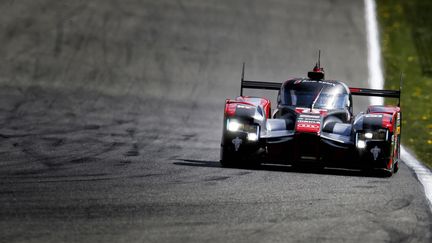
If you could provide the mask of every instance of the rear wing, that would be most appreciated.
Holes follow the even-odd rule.
[[[398,90],[384,90],[364,88],[358,88],[350,87],[349,90],[352,95],[363,96],[373,96],[378,97],[395,98],[399,99],[398,106],[400,106],[400,102],[402,85],[402,76],[401,74],[400,89]],[[241,83],[240,96],[243,96],[243,89],[257,89],[276,90],[280,90],[282,83],[278,82],[254,81],[248,80],[244,80],[245,64],[244,62],[243,65],[242,70]]]
[[[349,88],[352,95],[363,96],[370,96],[381,97],[392,98],[396,98],[398,99],[398,103],[397,106],[400,107],[401,90],[380,90],[376,89],[360,88],[355,88],[351,87]]]
[[[257,81],[253,81],[245,80],[242,79],[241,83],[241,87],[240,96],[244,95],[243,94],[243,89],[247,88],[248,89],[257,89],[276,90],[280,90],[282,83],[274,82]]]
[[[349,88],[352,95],[365,96],[375,96],[379,97],[396,98],[400,98],[400,90],[380,90],[376,89],[360,88],[355,88],[351,87]]]
[[[276,90],[280,90],[280,88],[282,84],[281,82],[272,82],[260,81],[256,81],[244,80],[245,64],[244,62],[243,64],[242,70],[241,83],[240,96],[243,96],[243,89],[257,89]]]
[[[401,95],[402,88],[403,82],[403,73],[401,73],[400,76],[400,81],[399,90],[382,90],[363,88],[355,88],[351,87],[349,88],[352,95],[365,96],[373,96],[380,97],[393,98],[397,98],[398,100],[398,105],[396,106],[400,107]]]

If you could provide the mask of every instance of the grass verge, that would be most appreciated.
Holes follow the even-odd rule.
[[[403,72],[404,76],[401,105],[403,113],[402,131],[402,143],[416,153],[417,157],[432,169],[432,13],[432,1],[416,0],[407,1],[389,0],[377,0],[377,10],[380,27],[382,52],[384,62],[385,74],[385,86],[389,89],[398,89],[399,85],[400,73]]]

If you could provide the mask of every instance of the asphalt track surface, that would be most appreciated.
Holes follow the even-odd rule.
[[[266,165],[258,169],[222,169],[218,162],[224,98],[238,95],[241,62],[247,61],[246,77],[280,82],[294,76],[304,76],[314,63],[317,49],[323,50],[322,61],[328,78],[344,80],[351,86],[366,86],[368,74],[363,1],[314,1],[310,0],[272,1],[171,1],[167,0],[149,1],[56,1],[5,1],[0,4],[0,242],[195,242],[293,242],[297,241],[358,242],[432,242],[431,214],[421,186],[412,172],[404,164],[395,176],[387,178],[355,171],[337,169],[313,170],[295,170],[287,166]],[[365,108],[367,100],[359,100],[357,105]]]

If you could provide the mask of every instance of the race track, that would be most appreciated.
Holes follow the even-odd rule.
[[[324,1],[302,0],[235,0],[206,1],[200,0],[143,0],[96,0],[90,1],[24,0],[20,1],[6,0],[0,3],[0,242],[311,242],[315,241],[334,242],[432,242],[432,217],[423,189],[412,172],[402,163],[399,173],[390,178],[367,175],[358,171],[336,169],[314,170],[294,170],[290,167],[266,165],[259,169],[222,169],[218,163],[224,99],[239,94],[241,62],[246,61],[246,78],[259,80],[282,81],[295,76],[303,76],[313,67],[318,49],[322,51],[322,62],[328,78],[342,80],[353,86],[368,86],[367,52],[363,1],[329,0]],[[368,99],[357,99],[355,113],[364,110]]]

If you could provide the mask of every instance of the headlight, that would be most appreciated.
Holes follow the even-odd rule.
[[[358,140],[357,143],[357,147],[360,149],[364,149],[366,146],[366,144],[364,140]]]
[[[358,133],[358,139],[365,140],[386,140],[387,138],[387,130],[385,129],[378,129],[380,130],[373,131],[369,131],[362,133]]]
[[[248,140],[253,141],[257,141],[258,139],[258,137],[256,133],[248,133],[247,138]]]
[[[248,141],[257,141],[258,139],[259,130],[259,126],[255,124],[244,124],[235,119],[227,119],[227,130],[231,132],[239,132],[246,133]]]
[[[234,120],[228,120],[227,129],[232,132],[236,132],[239,131],[242,125],[238,121]]]

